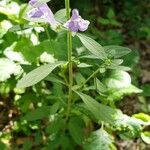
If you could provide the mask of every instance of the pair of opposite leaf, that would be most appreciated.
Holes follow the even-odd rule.
[[[48,8],[47,2],[51,0],[30,0],[28,5],[27,12],[25,18],[26,19],[30,21],[37,22],[46,22],[50,24],[53,28],[56,28],[60,23],[55,20],[54,15],[49,7]],[[79,14],[78,10],[77,9],[73,9],[72,11],[72,15],[70,19],[70,20],[67,21],[63,26],[67,28],[68,29],[73,32],[83,31],[87,30],[90,23],[88,20],[84,20]]]

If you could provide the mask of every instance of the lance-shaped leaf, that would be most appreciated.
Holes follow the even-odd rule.
[[[105,60],[107,56],[105,52],[103,47],[97,42],[91,38],[85,35],[77,33],[77,35],[82,43],[89,51],[100,59],[104,60],[104,58]]]
[[[76,90],[76,92],[81,98],[86,105],[86,106],[89,110],[90,111],[92,112],[95,117],[95,118],[99,123],[99,121],[101,122],[103,121],[107,123],[113,124],[115,121],[116,117],[118,117],[118,112],[117,110],[103,104],[98,103],[96,100],[89,96],[80,92],[77,92]]]
[[[120,46],[111,45],[109,46],[104,46],[104,49],[107,54],[108,55],[115,58],[119,58],[125,55],[126,55],[132,51],[128,48]]]
[[[64,61],[60,61],[58,62],[49,64],[43,65],[37,68],[25,75],[22,79],[18,81],[17,86],[19,88],[23,88],[28,87],[34,85],[43,79],[47,76],[57,67],[65,63]]]

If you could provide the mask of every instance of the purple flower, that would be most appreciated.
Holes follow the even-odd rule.
[[[83,18],[79,15],[79,11],[77,9],[73,9],[72,11],[72,15],[71,19],[64,24],[65,27],[69,28],[72,32],[76,32],[80,31],[84,32],[83,31],[87,30],[90,23],[88,20],[81,19]]]
[[[54,15],[46,3],[47,2],[50,0],[30,0],[29,3],[27,10],[27,12],[25,18],[26,19],[30,21],[37,22],[48,22],[52,27],[56,27],[58,24],[59,23],[55,20]]]

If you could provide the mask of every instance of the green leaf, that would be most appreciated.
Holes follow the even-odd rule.
[[[113,9],[111,8],[110,8],[107,14],[107,16],[110,20],[111,19],[115,17],[115,13]]]
[[[120,135],[122,139],[132,139],[138,137],[139,137],[140,133],[141,133],[142,129],[141,125],[150,125],[146,122],[143,122],[142,120],[131,117],[124,114],[123,115],[121,111],[119,115],[118,113],[118,117],[112,127],[113,127],[117,130],[120,131]]]
[[[116,71],[112,71],[110,75],[108,75],[108,76],[104,81],[104,82],[108,88],[113,89],[118,89],[125,88],[129,87],[131,83],[131,79],[130,75],[126,72],[125,71],[115,70]]]
[[[137,94],[142,92],[142,90],[138,89],[138,88],[131,84],[129,87],[124,88],[117,90],[119,89],[114,90],[111,92],[110,93],[107,98],[108,101],[115,101],[120,100],[125,96],[130,95],[134,93]]]
[[[120,66],[115,65],[117,66],[115,66],[111,65],[106,68],[111,69],[123,71],[130,71],[132,69],[130,67],[118,65]]]
[[[23,146],[22,150],[23,149],[24,150],[28,150],[32,149],[33,143],[33,142],[29,140],[25,140]]]
[[[21,31],[28,29],[32,29],[34,26],[30,25],[25,25],[21,26],[19,25],[16,25],[12,26],[9,30],[10,32],[14,32]]]
[[[91,67],[93,66],[86,63],[81,63],[77,66],[80,68],[86,68]]]
[[[56,83],[60,83],[64,85],[66,84],[63,80],[54,74],[51,73],[50,75],[45,78],[46,81],[50,81]]]
[[[65,43],[61,41],[57,42],[59,41],[51,40],[45,40],[43,41],[39,44],[35,46],[27,45],[22,45],[22,48],[19,50],[23,55],[28,62],[33,63],[31,62],[36,62],[38,56],[39,57],[43,52],[47,52],[49,54],[54,55],[55,58],[59,60],[67,60],[67,50],[66,52],[67,47],[66,43]]]
[[[99,130],[98,130],[92,133],[85,143],[83,147],[84,147],[84,150],[94,150],[92,149],[97,150],[115,150],[115,147],[113,146],[113,142],[112,138],[105,130],[101,129]]]
[[[76,90],[76,92],[81,98],[85,104],[86,106],[89,110],[90,111],[92,112],[96,119],[96,120],[101,122],[103,121],[107,123],[113,124],[115,120],[115,116],[116,117],[118,112],[117,111],[117,110],[103,104],[98,103],[98,102],[91,97],[87,95],[80,92],[77,92]]]
[[[115,66],[119,65],[123,63],[123,60],[121,59],[115,59],[111,61],[111,65],[114,66]]]
[[[139,114],[134,114],[133,117],[135,117],[135,118],[143,120],[145,122],[150,122],[150,115],[142,113],[137,113]]]
[[[32,121],[43,119],[43,118],[48,117],[48,116],[50,113],[50,108],[52,107],[48,106],[43,106],[41,107],[40,107],[30,112],[29,112],[22,118],[23,120]]]
[[[109,46],[105,46],[103,47],[108,56],[116,58],[119,58],[125,55],[126,55],[132,51],[128,48],[120,46],[111,45]]]
[[[65,7],[64,9],[61,9],[55,13],[55,19],[60,22],[65,23],[67,20],[66,11]]]
[[[84,76],[80,73],[78,72],[75,77],[75,78],[77,85],[80,85],[85,82],[85,80]]]
[[[56,118],[49,123],[46,128],[46,133],[49,134],[58,134],[59,133],[61,129],[63,129],[65,124],[64,119],[63,119],[59,117],[60,118]]]
[[[119,65],[123,63],[123,60],[121,59],[113,59],[115,60],[111,60],[111,64],[106,67],[109,69],[113,69],[117,70],[128,71],[132,69],[130,68],[125,66],[121,66]]]
[[[8,150],[8,149],[7,145],[3,144],[5,143],[0,142],[0,150]]]
[[[107,91],[107,87],[101,82],[99,82],[101,81],[96,78],[95,83],[96,81],[96,89],[99,91],[97,92],[104,93]]]
[[[14,49],[16,51],[20,51],[23,47],[28,46],[28,47],[33,45],[30,39],[25,37],[22,37],[20,41],[18,41]]]
[[[109,25],[110,23],[109,19],[101,18],[99,18],[98,21],[100,24],[105,25]]]
[[[66,62],[61,61],[59,62],[58,62],[50,64],[43,65],[37,68],[25,75],[22,79],[18,81],[17,86],[19,88],[23,88],[28,87],[34,85],[39,82],[47,76],[57,67],[65,63]]]
[[[91,38],[85,35],[81,34],[78,33],[77,35],[82,43],[91,53],[103,60],[106,59],[106,54],[103,47],[101,45]]]
[[[143,91],[143,93],[141,95],[148,97],[150,96],[150,84],[145,84],[141,87]]]
[[[81,145],[82,144],[84,132],[83,133],[84,124],[83,120],[81,118],[77,117],[72,117],[69,122],[68,126],[69,132],[72,137],[77,144]]]

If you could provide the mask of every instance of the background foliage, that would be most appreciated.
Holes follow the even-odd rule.
[[[101,44],[110,55],[110,60],[104,63],[99,59],[87,59],[89,54],[84,48],[91,49],[85,41],[85,37],[79,34],[73,39],[74,53],[74,74],[75,84],[80,85],[85,82],[86,78],[101,64],[100,70],[101,74],[95,75],[93,86],[93,79],[87,83],[83,90],[85,94],[80,92],[74,94],[75,100],[75,104],[72,109],[72,114],[67,126],[63,114],[66,107],[66,87],[67,66],[65,65],[55,69],[53,73],[48,76],[41,82],[29,88],[16,88],[16,84],[23,74],[28,72],[43,64],[56,62],[56,60],[67,61],[67,55],[66,32],[55,33],[47,25],[30,23],[23,19],[23,13],[25,9],[27,1],[12,0],[2,0],[0,3],[0,131],[0,149],[3,150],[11,149],[15,150],[20,149],[26,150],[35,149],[40,149],[44,150],[53,149],[60,149],[69,150],[73,149],[98,150],[115,150],[113,149],[144,150],[149,149],[150,137],[149,126],[144,127],[135,118],[140,119],[145,122],[149,122],[150,118],[149,114],[150,110],[150,105],[149,101],[150,93],[150,78],[149,67],[150,67],[149,58],[150,54],[149,49],[150,31],[149,6],[150,8],[149,0],[140,1],[136,0],[116,1],[118,0],[93,0],[71,1],[71,8],[78,8],[82,16],[91,22],[87,35]],[[55,12],[64,8],[64,0],[52,0],[49,6]],[[118,50],[114,53],[110,51],[108,45],[119,45],[128,47],[133,50],[128,54],[128,50],[121,47],[113,48]],[[115,107],[121,109],[115,119],[110,116],[116,113]],[[60,19],[64,19],[58,12],[55,16]],[[132,69],[126,74],[127,67]],[[28,85],[28,80],[23,82]],[[120,48],[122,53],[118,53]],[[111,106],[109,109],[106,105]],[[85,47],[80,44],[82,42]],[[133,82],[130,84],[131,78]],[[93,112],[88,111],[93,109]]]

